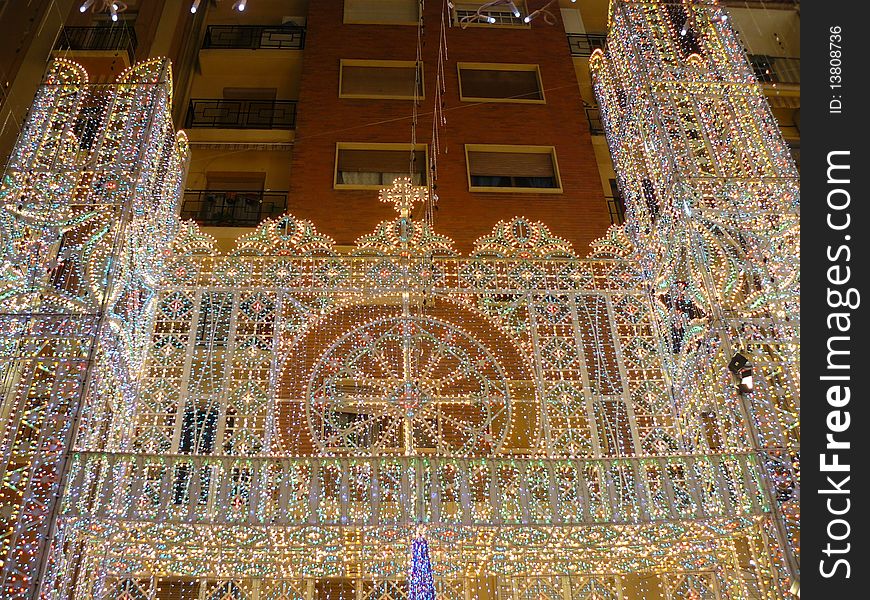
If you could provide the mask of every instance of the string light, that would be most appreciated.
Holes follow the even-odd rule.
[[[118,14],[127,11],[128,7],[127,3],[117,0],[84,0],[78,10],[83,13],[90,9],[94,12],[100,12],[104,11],[109,13],[112,21],[117,22],[118,18]]]
[[[590,60],[594,88],[599,100],[621,189],[628,190],[628,228],[662,305],[662,331],[673,339],[667,360],[682,414],[692,423],[689,428],[708,428],[708,433],[696,441],[703,448],[720,447],[724,442],[752,450],[765,467],[765,493],[776,510],[771,530],[784,595],[797,572],[799,510],[794,499],[799,483],[799,384],[798,329],[789,316],[799,312],[798,174],[734,32],[718,6],[699,3],[657,4],[649,11],[632,2],[619,2],[612,11],[607,51],[596,51]],[[752,365],[733,365],[738,386],[726,367],[739,347],[752,356]],[[661,129],[645,126],[644,98],[655,104]],[[636,56],[633,51],[636,36],[647,36],[655,51]],[[646,73],[671,72],[667,82],[650,82]],[[741,424],[736,432],[723,427],[723,421]],[[714,400],[722,392],[728,400]]]
[[[429,219],[413,219],[414,206],[432,203],[433,190],[402,177],[379,194],[397,213],[347,249],[292,214],[266,220],[223,255],[195,224],[177,221],[188,148],[171,126],[169,64],[159,60],[134,66],[115,86],[91,88],[80,66],[57,60],[35,100],[0,190],[3,230],[0,332],[11,341],[0,349],[22,369],[7,397],[17,402],[0,436],[22,478],[11,482],[11,537],[0,540],[7,598],[33,597],[37,576],[44,591],[98,597],[246,597],[329,597],[328,582],[349,581],[367,598],[466,598],[495,579],[485,596],[559,599],[569,596],[618,597],[633,588],[643,597],[782,597],[792,585],[782,566],[797,545],[799,457],[797,439],[797,335],[788,315],[797,313],[797,176],[734,36],[722,23],[709,37],[701,25],[684,36],[664,4],[616,2],[607,51],[594,53],[592,74],[629,213],[626,227],[612,227],[585,259],[544,224],[520,216],[500,221],[463,257]],[[751,405],[738,395],[726,365],[738,347],[751,357],[755,375]],[[30,432],[40,415],[70,414],[36,444]],[[697,23],[712,27],[714,5],[691,5]],[[783,514],[792,547],[783,544],[770,510]],[[81,313],[105,315],[100,323],[81,326]],[[72,447],[65,489],[58,467]],[[647,72],[674,73],[656,81],[653,99]],[[639,38],[657,50],[633,56]],[[45,511],[60,496],[56,520]],[[653,130],[647,106],[658,110]]]

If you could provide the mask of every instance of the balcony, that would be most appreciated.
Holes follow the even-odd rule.
[[[192,219],[202,226],[254,227],[267,218],[283,215],[287,207],[287,191],[242,190],[238,191],[212,190],[185,190],[181,213],[181,219]]]
[[[130,64],[134,63],[134,57],[137,44],[136,34],[133,28],[122,24],[108,26],[64,26],[61,30],[55,45],[55,51],[86,51],[105,52],[126,51]]]
[[[589,126],[591,135],[604,135],[605,132],[603,123],[601,117],[599,106],[594,106],[586,105],[584,109]]]
[[[588,33],[569,33],[567,35],[569,48],[572,56],[579,57],[587,57],[591,56],[592,52],[597,49],[603,49],[606,43],[606,34]]]
[[[748,58],[758,80],[761,84],[771,83],[775,84],[779,83],[795,85],[800,85],[800,58],[795,58],[781,57],[753,54],[749,54]]]
[[[252,129],[271,130],[269,129],[290,130],[295,129],[297,101],[288,100],[246,100],[224,99],[194,99],[190,101],[185,124],[186,128]]]
[[[760,483],[760,469],[754,456],[746,453],[611,459],[556,459],[494,458],[481,460],[407,457],[358,457],[354,458],[149,455],[80,452],[73,455],[69,489],[76,490],[75,501],[64,506],[66,516],[169,524],[198,523],[206,524],[296,526],[300,525],[389,526],[426,522],[439,526],[527,526],[531,523],[553,526],[659,523],[687,520],[744,518],[769,512]],[[415,495],[415,484],[427,493]]]
[[[300,50],[304,48],[306,29],[299,26],[268,26],[217,25],[207,26],[206,34],[202,44],[202,49],[245,49],[250,50],[263,49]]]
[[[616,196],[605,196],[609,213],[611,223],[614,225],[620,225],[624,223],[625,219],[625,204],[623,198]]]

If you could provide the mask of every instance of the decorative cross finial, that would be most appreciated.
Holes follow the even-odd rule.
[[[391,187],[383,188],[379,191],[379,198],[381,202],[393,203],[397,211],[401,217],[408,218],[413,207],[416,202],[425,202],[428,197],[428,190],[426,186],[414,186],[410,177],[398,177],[394,181]]]

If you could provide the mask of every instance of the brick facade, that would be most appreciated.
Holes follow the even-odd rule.
[[[610,222],[573,64],[561,22],[551,26],[538,19],[530,28],[454,27],[447,28],[448,57],[444,100],[447,126],[441,130],[441,151],[438,162],[436,230],[457,240],[457,249],[467,253],[475,239],[491,230],[496,221],[518,215],[545,222],[555,234],[570,239],[582,255],[590,241],[602,235]],[[343,1],[311,2],[298,111],[296,138],[291,167],[289,210],[298,217],[311,219],[321,231],[334,237],[339,244],[350,244],[359,236],[373,230],[376,223],[393,215],[391,207],[378,202],[376,190],[335,190],[333,184],[336,142],[408,143],[411,139],[411,100],[342,99],[338,97],[340,59],[415,60],[417,28],[412,26],[342,24]],[[563,194],[507,193],[469,193],[463,144],[555,145]],[[539,64],[547,104],[484,103],[460,102],[456,62]],[[424,60],[425,98],[421,105],[417,133],[417,143],[431,142],[441,2],[432,2],[426,7]]]

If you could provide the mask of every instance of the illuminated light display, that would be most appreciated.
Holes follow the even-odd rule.
[[[613,3],[608,51],[594,55],[591,69],[630,213],[626,228],[612,227],[585,259],[543,224],[521,217],[499,221],[465,258],[430,223],[410,218],[414,204],[427,201],[427,190],[402,179],[380,193],[399,213],[344,253],[307,221],[288,215],[265,221],[224,255],[198,227],[175,217],[186,167],[187,145],[168,119],[171,84],[166,61],[140,63],[110,86],[91,86],[78,65],[56,61],[36,99],[3,181],[0,232],[2,239],[2,338],[3,498],[13,509],[2,535],[4,597],[97,598],[104,600],[170,598],[308,600],[350,589],[357,600],[504,598],[766,598],[786,598],[797,502],[797,183],[793,167],[726,20],[716,4]],[[727,365],[738,349],[753,362],[754,389],[741,397]],[[673,5],[695,15],[692,35],[681,36]],[[102,118],[83,123],[81,106],[102,106]]]
[[[412,542],[412,553],[409,577],[409,587],[408,596],[409,600],[435,600],[435,594],[434,581],[431,561],[429,555],[428,544],[423,531],[420,531]]]
[[[0,190],[0,295],[2,299],[0,373],[3,404],[0,449],[5,528],[0,535],[3,598],[33,598],[36,586],[53,586],[46,556],[62,542],[69,527],[57,520],[59,486],[68,466],[66,456],[74,438],[83,447],[116,447],[125,443],[125,426],[134,411],[136,388],[148,350],[158,282],[168,247],[176,231],[175,209],[184,179],[188,152],[185,135],[175,133],[170,116],[171,81],[168,60],[152,60],[125,71],[113,85],[90,84],[81,66],[57,59],[48,71],[6,169]]]
[[[695,432],[686,449],[695,452],[726,447],[751,449],[764,465],[767,496],[775,508],[772,526],[787,568],[783,577],[798,578],[799,536],[799,306],[799,177],[759,85],[723,9],[716,2],[616,2],[611,5],[607,47],[591,57],[591,72],[615,166],[628,208],[628,233],[653,284],[661,335],[671,340],[663,359],[674,386],[684,431]],[[727,365],[739,351],[752,363],[753,386],[736,386]]]

